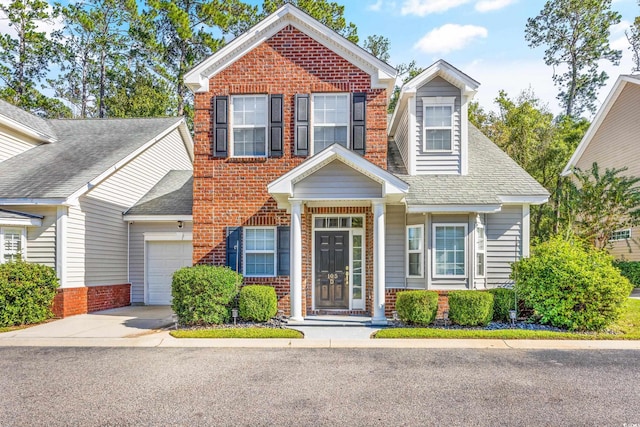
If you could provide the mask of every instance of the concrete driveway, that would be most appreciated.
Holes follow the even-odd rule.
[[[133,338],[156,332],[157,330],[173,324],[173,312],[169,306],[129,306],[70,317],[23,329],[1,334],[3,338],[108,338]]]

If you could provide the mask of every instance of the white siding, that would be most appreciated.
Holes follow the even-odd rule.
[[[409,171],[409,155],[408,151],[409,127],[409,110],[406,105],[400,113],[400,117],[399,122],[394,138],[407,171]]]
[[[56,252],[56,207],[32,206],[6,206],[10,210],[36,215],[43,216],[41,227],[27,227],[27,261],[46,265],[55,268]]]
[[[385,288],[401,288],[405,287],[405,210],[404,206],[388,205],[386,208],[386,214],[385,255]]]
[[[130,233],[130,259],[129,274],[132,290],[131,303],[144,303],[144,263],[145,259],[144,246],[144,233],[155,232],[168,232],[175,231],[192,232],[192,223],[184,223],[183,229],[178,230],[176,222],[164,222],[152,223],[136,222],[131,225]]]
[[[31,141],[27,138],[18,136],[12,131],[4,127],[0,127],[0,163],[6,160],[30,149],[38,145],[36,141]]]
[[[348,166],[340,161],[335,160],[294,185],[294,194],[296,198],[378,198],[382,197],[382,185]]]
[[[88,286],[127,283],[127,227],[121,215],[145,194],[170,170],[180,169],[185,170],[192,169],[192,165],[186,150],[177,130],[175,130],[131,161],[88,193],[79,199],[79,206],[70,208],[68,227],[68,281],[73,286]]]
[[[522,206],[503,206],[502,210],[498,213],[486,215],[487,255],[487,281],[488,287],[495,287],[501,285],[512,283],[509,278],[511,270],[511,263],[520,258],[522,251]]]
[[[461,134],[460,130],[461,126],[461,94],[459,89],[440,77],[436,77],[417,90],[416,99],[416,139],[413,143],[413,148],[416,153],[416,174],[457,174],[461,173]],[[423,142],[424,110],[422,97],[455,97],[454,109],[452,153],[435,153],[425,152]]]

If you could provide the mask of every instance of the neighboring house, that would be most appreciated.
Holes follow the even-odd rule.
[[[149,265],[163,264],[166,253],[173,253],[173,243],[190,240],[190,178],[192,169],[193,143],[183,118],[83,120],[44,120],[0,100],[0,263],[20,257],[24,259],[54,267],[60,280],[61,287],[54,303],[55,315],[65,316],[125,305],[135,302],[169,302],[168,298],[153,293],[159,286],[165,288],[172,272],[155,268],[149,273]],[[172,268],[179,262],[191,264],[191,247],[189,242],[186,256],[172,260]],[[170,207],[152,200],[172,197],[181,205]],[[143,214],[123,217],[123,212],[129,210]],[[170,192],[187,193],[180,197]]]
[[[621,75],[618,79],[562,173],[565,176],[570,174],[575,167],[585,171],[590,169],[595,161],[601,170],[612,169],[629,168],[623,175],[640,177],[640,75]],[[611,240],[610,253],[617,258],[634,261],[640,261],[640,226],[616,231]]]
[[[444,292],[456,289],[482,289],[510,283],[510,263],[529,254],[529,206],[547,201],[548,192],[467,121],[467,107],[479,84],[444,61],[439,61],[404,86],[389,127],[386,110],[397,71],[288,3],[246,33],[238,37],[187,74],[184,81],[195,92],[193,208],[193,263],[225,264],[244,273],[245,282],[274,286],[282,308],[297,321],[312,313],[371,314],[373,322],[381,325],[394,307],[396,292],[405,289],[432,289]]]

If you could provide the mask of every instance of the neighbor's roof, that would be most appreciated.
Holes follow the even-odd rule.
[[[388,169],[410,185],[409,192],[406,197],[407,205],[499,205],[510,200],[523,199],[529,197],[548,197],[548,191],[476,128],[469,123],[469,168],[468,175],[408,175],[394,141],[389,143],[388,162]]]
[[[65,199],[89,184],[93,180],[159,136],[180,125],[182,118],[174,117],[170,118],[65,120],[49,120],[49,125],[58,137],[58,142],[40,145],[0,163],[0,198],[15,199]]]
[[[143,216],[156,215],[167,216],[192,215],[193,193],[193,171],[189,170],[172,170],[167,173],[156,185],[133,206],[124,215],[138,215]]]
[[[0,100],[0,122],[10,127],[15,128],[17,127],[27,131],[32,136],[44,142],[52,142],[56,140],[56,136],[53,130],[47,121],[7,102],[3,100]]]

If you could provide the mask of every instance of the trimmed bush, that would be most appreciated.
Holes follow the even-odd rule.
[[[239,303],[239,316],[243,319],[250,321],[265,322],[274,317],[277,313],[277,296],[274,288],[267,285],[247,285],[240,290]]]
[[[485,326],[490,322],[493,316],[493,295],[487,292],[471,291],[453,291],[448,293],[449,313],[449,319],[454,323],[463,326]]]
[[[514,290],[505,288],[496,288],[494,289],[489,289],[488,292],[493,295],[494,299],[493,304],[493,313],[492,320],[498,322],[510,322],[509,311],[515,309],[515,294]]]
[[[431,324],[435,319],[437,313],[438,303],[438,296],[437,292],[433,291],[413,290],[415,291],[402,291],[397,293],[395,308],[401,321],[405,323],[425,326]]]
[[[566,241],[558,236],[535,247],[530,258],[523,259],[513,264],[512,277],[516,277],[516,292],[534,311],[540,322],[571,330],[601,330],[619,318],[622,312],[623,305],[632,290],[632,285],[613,265],[613,258],[604,251],[572,241]]]
[[[633,286],[637,288],[640,287],[640,262],[626,261],[616,261],[612,264],[620,270],[621,274],[629,280]]]
[[[237,295],[243,276],[226,267],[205,265],[197,265],[192,267],[185,267],[176,271],[173,275],[172,286],[172,294],[173,298],[172,307],[182,325],[222,324],[230,319],[230,306]]]
[[[20,261],[0,264],[0,327],[38,323],[53,317],[51,308],[59,283],[54,269],[48,266]]]

